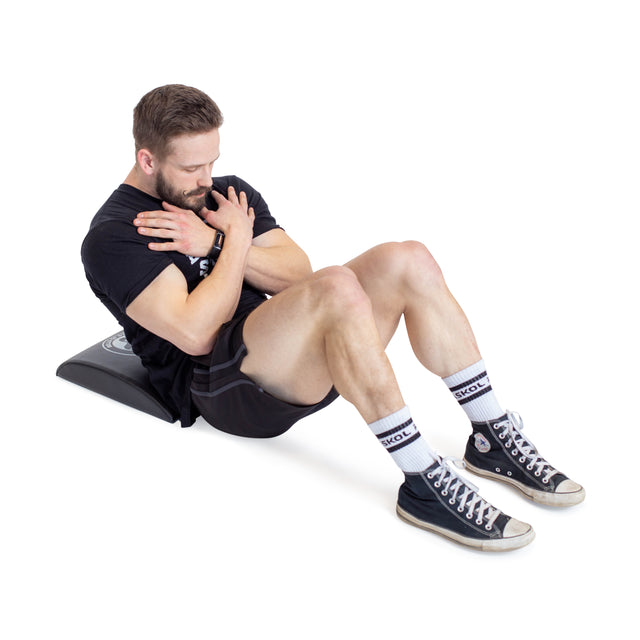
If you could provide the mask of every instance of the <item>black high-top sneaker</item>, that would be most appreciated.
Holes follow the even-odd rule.
[[[399,489],[397,508],[398,517],[410,524],[437,533],[454,541],[484,551],[505,551],[523,547],[534,539],[535,533],[530,525],[509,517],[478,496],[476,487],[459,476],[452,467],[452,458],[438,459],[425,471],[417,473],[405,473],[405,481]]]
[[[584,501],[585,493],[583,488],[553,467],[538,453],[534,445],[522,435],[523,424],[519,414],[512,412],[508,413],[496,420],[482,423],[472,422],[473,432],[468,441],[464,458],[467,468],[477,475],[505,482],[517,488],[534,501],[542,504],[554,506],[571,506]]]

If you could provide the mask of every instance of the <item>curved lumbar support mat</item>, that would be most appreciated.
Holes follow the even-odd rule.
[[[151,385],[148,374],[141,361],[133,352],[122,331],[97,343],[62,363],[56,370],[57,376],[129,406],[169,422],[174,422],[177,418],[166,405]]]

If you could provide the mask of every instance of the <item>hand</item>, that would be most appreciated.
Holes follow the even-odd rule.
[[[179,208],[163,201],[164,210],[140,212],[134,221],[134,225],[138,227],[138,233],[159,238],[166,238],[172,240],[168,242],[152,242],[148,244],[149,249],[156,251],[176,251],[183,254],[195,257],[206,257],[211,249],[217,231],[206,225],[201,218],[192,211]]]
[[[211,191],[212,196],[218,204],[218,208],[215,212],[205,208],[201,209],[201,214],[208,223],[225,234],[225,244],[231,239],[245,241],[250,245],[253,238],[253,227],[255,216],[253,208],[249,207],[245,191],[241,192],[239,197],[237,196],[234,187],[228,186],[228,199],[216,191]]]

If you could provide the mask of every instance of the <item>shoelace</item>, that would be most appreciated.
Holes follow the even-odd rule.
[[[438,468],[426,475],[431,479],[438,476],[434,485],[437,489],[444,485],[441,494],[446,498],[450,493],[449,504],[453,506],[458,502],[457,512],[462,513],[467,509],[466,517],[471,520],[476,513],[476,524],[481,525],[486,518],[485,530],[490,530],[501,512],[481,498],[478,494],[478,488],[472,484],[462,479],[454,470],[453,465],[461,469],[465,466],[463,461],[452,457],[445,457]]]
[[[542,478],[542,482],[546,484],[558,471],[551,465],[538,453],[536,448],[531,442],[526,440],[522,434],[524,427],[522,418],[517,412],[507,411],[507,420],[496,424],[494,428],[503,428],[502,432],[497,435],[501,439],[509,438],[505,444],[506,448],[510,449],[513,443],[515,449],[511,450],[514,456],[521,454],[519,460],[523,464],[528,461],[527,468],[530,471],[537,467],[534,473],[539,478],[543,473],[547,474]]]

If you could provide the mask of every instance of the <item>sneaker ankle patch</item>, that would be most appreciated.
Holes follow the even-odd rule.
[[[476,450],[482,453],[488,453],[491,449],[491,444],[484,435],[480,433],[476,433],[474,436],[474,443]]]

